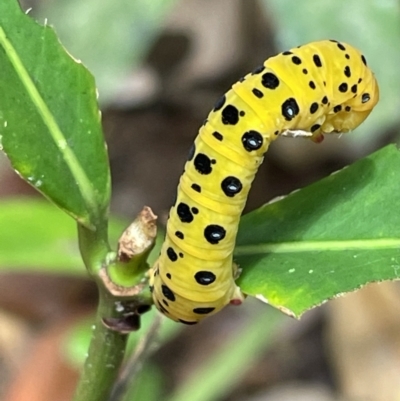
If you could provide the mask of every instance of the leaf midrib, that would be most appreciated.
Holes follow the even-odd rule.
[[[381,238],[379,239],[342,240],[323,241],[309,241],[270,243],[263,243],[259,244],[238,246],[235,248],[234,255],[237,256],[258,254],[277,253],[313,252],[316,251],[335,251],[362,250],[394,249],[396,248],[400,249],[400,238]]]
[[[87,207],[87,210],[96,210],[96,196],[90,181],[84,170],[70,147],[69,147],[65,136],[58,125],[54,116],[46,104],[39,92],[12,43],[8,40],[4,30],[0,26],[0,44],[3,48],[9,60],[31,100],[49,131],[51,137],[62,155],[64,160],[69,168],[73,177],[77,183],[78,188]]]

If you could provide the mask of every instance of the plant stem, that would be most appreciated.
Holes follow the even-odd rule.
[[[99,291],[99,303],[89,351],[75,396],[74,401],[106,401],[109,397],[124,358],[128,338],[127,331],[122,329],[123,323],[132,324],[137,321],[124,320],[128,315],[124,313],[133,313],[139,324],[139,316],[137,308],[143,297],[139,292],[143,292],[143,285],[140,281],[144,273],[144,269],[148,267],[146,261],[148,254],[153,247],[156,234],[156,217],[149,208],[144,208],[137,218],[120,238],[118,254],[123,254],[125,263],[116,258],[116,253],[110,251],[108,240],[107,221],[102,221],[95,225],[97,230],[91,230],[78,223],[79,246],[82,258],[89,273],[96,280]],[[128,300],[127,291],[133,290],[131,295],[134,300],[131,312],[125,312],[125,308],[121,306],[122,299]],[[143,305],[148,307],[149,303],[145,301]],[[107,272],[104,280],[103,272]],[[113,277],[119,279],[114,281]]]
[[[120,377],[114,387],[113,392],[109,401],[121,401],[126,395],[128,387],[132,390],[135,385],[139,371],[143,368],[143,365],[151,353],[154,349],[154,343],[159,333],[162,321],[162,316],[158,314],[155,317],[151,326],[147,333],[141,338],[134,352],[127,361],[124,368],[121,372]]]
[[[88,355],[84,367],[73,401],[102,401],[107,400],[114,384],[124,357],[128,335],[111,330],[104,325],[102,321],[103,317],[115,317],[117,314],[115,310],[115,303],[112,296],[107,293],[106,290],[100,290],[100,299]]]
[[[111,250],[108,241],[108,231],[107,222],[104,222],[96,226],[96,230],[91,230],[78,223],[78,229],[79,247],[82,259],[88,272],[96,279],[99,271],[107,262],[107,256]]]
[[[109,293],[98,278],[97,274],[107,263],[107,257],[109,253],[109,246],[107,236],[107,228],[106,224],[98,226],[96,231],[90,230],[79,224],[78,225],[79,245],[82,258],[89,273],[96,278],[99,290],[99,303],[88,354],[78,386],[75,394],[74,401],[103,401],[107,400],[118,373],[124,357],[128,335],[110,329],[103,324],[103,318],[110,318],[119,317],[120,313],[116,309],[115,297]]]

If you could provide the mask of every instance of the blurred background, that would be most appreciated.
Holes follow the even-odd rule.
[[[21,6],[40,22],[46,21],[54,27],[65,47],[91,70],[97,81],[105,135],[108,144],[113,184],[112,210],[114,239],[144,205],[150,205],[164,224],[188,150],[202,122],[218,97],[243,75],[275,53],[313,40],[334,39],[350,43],[363,51],[380,84],[381,100],[367,121],[351,135],[326,139],[321,145],[282,138],[270,148],[253,186],[246,210],[252,210],[279,195],[283,195],[317,180],[390,143],[399,143],[400,103],[400,2],[396,0],[302,0],[101,0],[20,0]],[[163,322],[157,342],[151,349],[151,357],[135,380],[139,384],[126,400],[283,401],[400,401],[400,293],[396,282],[370,286],[306,313],[300,322],[281,316],[256,300],[247,300],[241,308],[229,308],[194,328]],[[4,156],[0,154],[0,400],[15,401],[70,401],[90,336],[91,318],[96,305],[96,288],[88,279],[78,253],[74,222],[42,199],[13,172]],[[156,313],[144,315],[143,331],[132,335],[132,347],[143,332],[150,330]]]

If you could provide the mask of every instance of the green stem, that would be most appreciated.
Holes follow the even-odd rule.
[[[139,373],[143,367],[144,364],[154,350],[154,346],[156,339],[158,336],[162,321],[162,316],[157,313],[150,328],[144,336],[139,341],[134,352],[127,361],[114,387],[112,396],[109,401],[134,400],[134,398],[130,397],[130,393],[136,393],[138,385],[137,381]]]
[[[79,244],[81,254],[87,269],[97,280],[99,291],[99,301],[94,328],[88,354],[78,386],[75,394],[74,401],[104,401],[108,398],[117,376],[124,357],[128,335],[117,332],[110,329],[103,324],[103,318],[111,318],[120,317],[120,313],[116,309],[115,297],[109,293],[100,280],[98,280],[98,271],[108,263],[109,247],[107,236],[107,225],[102,226],[98,225],[98,231],[93,231],[88,229],[83,226],[78,224]]]
[[[149,266],[147,260],[148,255],[151,249],[142,255],[136,255],[131,261],[127,262],[117,262],[113,263],[108,266],[108,274],[113,283],[125,287],[131,287],[138,283],[144,275],[147,270],[148,272]]]
[[[89,229],[78,223],[78,227],[79,247],[82,259],[89,273],[95,277],[95,279],[103,265],[108,263],[107,259],[110,254],[110,249],[108,241],[107,226],[107,222],[103,225],[98,224],[96,227],[96,231]]]
[[[119,372],[120,367],[124,358],[128,335],[111,330],[104,325],[102,321],[103,317],[114,317],[118,315],[115,309],[115,303],[112,296],[107,293],[106,290],[101,290],[99,304],[88,355],[73,401],[103,401],[108,399]]]

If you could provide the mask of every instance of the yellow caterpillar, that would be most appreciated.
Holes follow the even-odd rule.
[[[169,318],[187,324],[194,324],[203,318],[217,312],[229,303],[240,304],[244,298],[240,289],[235,283],[237,269],[233,261],[233,253],[240,215],[244,207],[252,182],[270,143],[280,135],[305,136],[316,142],[321,142],[325,133],[339,133],[351,131],[364,121],[378,101],[379,97],[378,85],[362,54],[352,46],[332,40],[324,40],[295,48],[272,57],[238,82],[218,100],[201,128],[192,148],[178,187],[177,199],[170,211],[166,236],[159,258],[150,273],[150,287],[156,307]]]

